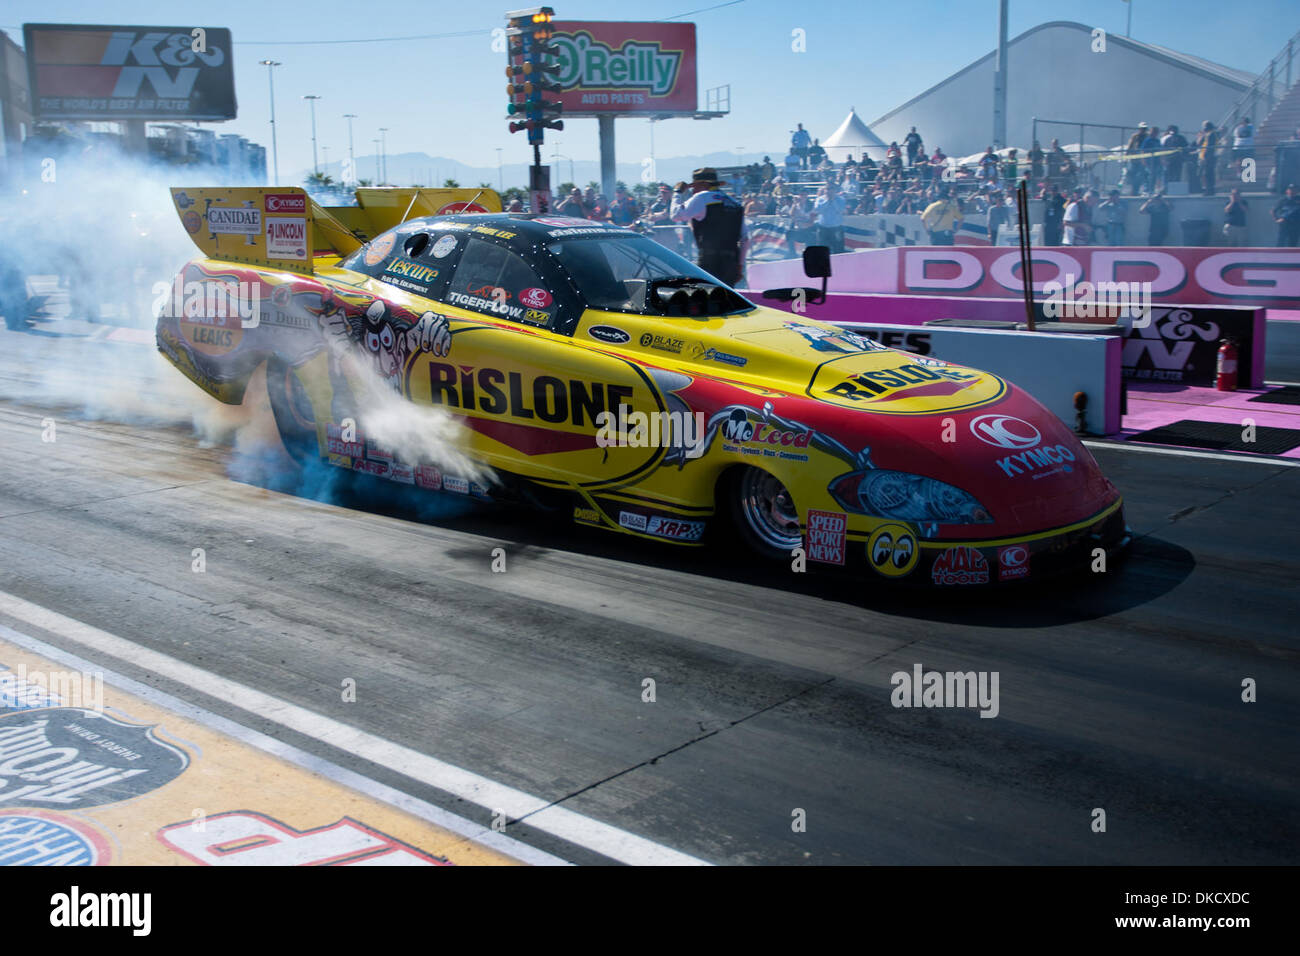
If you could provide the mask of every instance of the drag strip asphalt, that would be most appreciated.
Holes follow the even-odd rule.
[[[291,493],[262,463],[248,464],[227,445],[205,446],[187,425],[89,420],[11,388],[0,409],[0,624],[482,827],[512,793],[506,836],[570,862],[1290,864],[1300,835],[1295,735],[1300,709],[1294,518],[1300,472],[1255,462],[1091,449],[1125,496],[1136,540],[1127,561],[1087,578],[1044,588],[1006,588],[979,595],[894,593],[843,576],[760,567],[720,551],[677,551],[511,511],[472,510],[451,501],[421,509],[393,498],[392,486],[358,480],[325,492]],[[919,664],[928,669],[999,672],[999,714],[983,720],[977,710],[893,708],[891,676]],[[499,790],[482,799],[430,769],[449,767]],[[0,358],[0,379],[22,379],[12,357]],[[1242,702],[1245,679],[1258,686],[1258,703]],[[41,441],[46,420],[57,420],[57,441]],[[356,702],[340,699],[345,680],[355,681]],[[1106,832],[1093,832],[1096,808],[1106,811]],[[194,572],[194,549],[203,548],[206,569]],[[507,570],[491,571],[499,547]]]

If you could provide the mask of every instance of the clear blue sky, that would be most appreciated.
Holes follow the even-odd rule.
[[[355,112],[356,155],[369,155],[379,127],[386,127],[389,154],[418,150],[482,166],[496,166],[500,146],[508,164],[531,159],[523,135],[506,131],[504,54],[491,52],[490,30],[503,24],[502,12],[522,5],[375,0],[292,3],[264,0],[228,0],[219,4],[137,0],[6,1],[0,26],[20,43],[22,22],[227,26],[233,31],[239,118],[218,127],[269,145],[267,72],[257,61],[270,57],[283,62],[275,77],[280,168],[285,174],[311,165],[310,124],[305,94],[318,94],[318,137],[335,163],[347,153],[347,128],[341,114]],[[789,142],[787,132],[799,120],[818,137],[831,133],[853,105],[868,122],[994,48],[998,0],[746,0],[712,9],[720,0],[559,0],[553,4],[558,19],[655,20],[689,13],[699,32],[699,90],[730,83],[733,114],[707,123],[683,119],[655,124],[655,152],[660,158],[719,150],[777,151]],[[1253,72],[1261,70],[1300,23],[1300,4],[1293,0],[1133,0],[1133,37]],[[1050,20],[1073,20],[1123,34],[1127,7],[1123,0],[1010,0],[1010,36]],[[596,121],[576,119],[564,132],[548,134],[547,156],[553,139],[561,140],[560,152],[580,160],[597,158]],[[617,123],[619,161],[636,162],[650,152],[649,123],[633,119]],[[479,31],[467,37],[297,46],[290,42],[391,37]],[[798,27],[807,33],[807,53],[791,52],[791,34]]]

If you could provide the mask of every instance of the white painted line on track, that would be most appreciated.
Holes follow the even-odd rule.
[[[1242,463],[1262,464],[1290,468],[1300,467],[1300,459],[1290,459],[1253,456],[1241,454],[1227,454],[1178,448],[1164,447],[1128,442],[1104,442],[1084,440],[1083,445],[1092,448],[1123,450],[1170,456],[1218,460]]]
[[[7,593],[0,591],[0,613],[129,663],[257,715],[308,737],[480,806],[490,814],[500,812],[531,827],[611,859],[634,865],[708,865],[706,862],[521,791],[251,688]],[[448,812],[149,687],[107,670],[0,624],[0,636],[80,670],[102,671],[109,683],[330,778],[526,862],[546,856],[549,864],[564,862]]]

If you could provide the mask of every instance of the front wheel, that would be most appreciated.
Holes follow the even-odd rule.
[[[793,498],[780,480],[763,470],[747,465],[732,477],[726,492],[733,524],[740,538],[751,551],[768,561],[789,560],[792,550],[802,546],[803,539]]]
[[[319,447],[314,411],[306,391],[294,368],[278,358],[270,358],[266,366],[266,381],[269,401],[278,430],[286,451],[301,466],[319,459]]]

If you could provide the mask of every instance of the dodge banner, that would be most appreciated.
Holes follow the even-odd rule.
[[[1300,250],[1283,248],[1145,247],[1034,247],[1033,252],[1034,291],[1045,296],[1049,282],[1080,288],[1083,283],[1139,285],[1154,304],[1221,305],[1274,309],[1300,309]],[[1021,298],[1023,290],[1018,250],[987,246],[870,249],[832,257],[834,273],[829,281],[830,292],[997,298]],[[802,261],[751,263],[748,278],[753,289],[804,285]]]
[[[25,24],[23,29],[34,112],[40,119],[93,120],[222,120],[236,117],[230,31],[226,28],[102,26],[58,24]]]
[[[601,114],[656,115],[667,113],[691,114],[697,110],[695,25],[690,23],[556,21],[553,25],[557,57],[561,70],[555,79],[563,89],[559,96],[566,117]]]

